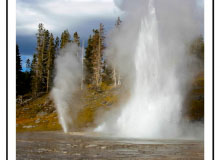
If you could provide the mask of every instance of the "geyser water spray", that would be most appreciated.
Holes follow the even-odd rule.
[[[179,6],[174,6],[178,4],[173,0],[168,0],[166,6],[160,6],[165,2],[150,0],[134,2],[137,4],[139,3],[140,9],[136,9],[132,8],[131,16],[125,20],[124,24],[119,32],[111,37],[110,41],[115,41],[118,43],[110,43],[112,48],[117,48],[117,53],[114,53],[120,61],[119,60],[115,62],[118,69],[124,73],[125,69],[117,62],[121,62],[125,54],[123,47],[130,47],[122,45],[126,39],[120,38],[127,34],[132,34],[133,30],[132,26],[128,26],[127,24],[133,21],[137,22],[139,18],[139,23],[135,23],[138,27],[136,25],[137,38],[134,38],[132,43],[137,45],[130,49],[135,53],[127,53],[127,57],[133,54],[130,63],[133,67],[128,74],[132,75],[132,87],[130,99],[118,109],[118,113],[114,110],[116,114],[113,117],[111,111],[104,116],[100,124],[94,131],[108,133],[115,136],[143,138],[172,138],[184,136],[181,130],[181,111],[186,92],[193,77],[197,72],[197,68],[192,66],[196,63],[196,59],[188,54],[188,46],[193,38],[199,35],[199,31],[197,27],[197,23],[193,20],[193,14],[189,15],[190,9],[186,7],[192,4],[188,1],[184,2],[179,1]],[[193,23],[191,24],[186,24],[179,19],[175,18],[174,14],[179,14],[180,18],[187,23]],[[130,4],[122,4],[123,7],[131,9],[131,7],[125,7]],[[107,48],[108,54],[111,54],[111,48]],[[122,43],[118,45],[119,39],[121,39]],[[181,10],[174,10],[179,7]],[[135,15],[136,14],[141,14],[141,16]],[[123,3],[130,2],[129,0]]]
[[[100,132],[122,137],[151,138],[192,138],[191,133],[198,135],[203,135],[203,126],[199,124],[190,124],[181,120],[181,111],[183,107],[183,101],[193,79],[198,72],[196,65],[197,61],[196,58],[189,54],[189,47],[192,41],[203,32],[202,8],[198,8],[197,1],[189,0],[127,0],[121,0],[117,5],[124,13],[123,23],[109,35],[107,47],[105,51],[105,55],[108,59],[108,63],[112,63],[116,68],[123,80],[123,86],[126,86],[130,91],[129,99],[125,102],[120,102],[120,105],[106,113],[96,117],[98,126],[93,130]],[[54,86],[51,94],[58,112],[60,122],[65,132],[73,130],[75,121],[78,113],[83,106],[80,102],[78,97],[73,95],[80,89],[80,83],[83,77],[81,60],[78,55],[80,48],[74,44],[69,44],[61,50],[59,55],[56,59],[56,75],[54,81]]]
[[[78,44],[68,43],[64,48],[60,50],[59,54],[55,61],[55,69],[56,69],[54,82],[54,86],[51,93],[51,96],[55,104],[59,118],[59,121],[65,133],[66,132],[73,130],[75,126],[74,125],[74,120],[76,119],[78,111],[82,108],[82,104],[80,104],[79,98],[75,97],[74,94],[76,91],[80,90],[80,84],[82,77],[82,66],[79,54],[81,50],[77,45]]]

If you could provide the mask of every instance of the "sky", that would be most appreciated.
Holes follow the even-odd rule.
[[[70,32],[71,36],[77,31],[81,39],[86,43],[88,38],[91,33],[92,35],[92,29],[98,28],[100,23],[103,23],[105,27],[105,33],[107,34],[109,30],[113,28],[116,20],[118,16],[123,17],[123,8],[120,7],[122,0],[16,0],[16,42],[19,46],[20,51],[22,60],[22,66],[25,71],[25,62],[28,58],[32,61],[32,55],[34,54],[36,46],[36,35],[39,23],[43,23],[45,28],[47,29],[56,36],[60,36],[62,32],[66,29]],[[203,6],[203,0],[197,0],[198,4]],[[134,0],[127,0],[132,1]]]
[[[66,29],[72,34],[77,31],[81,39],[86,42],[90,34],[92,34],[92,29],[98,28],[100,23],[104,23],[106,33],[113,27],[118,16],[122,16],[122,12],[118,9],[113,0],[16,0],[16,42],[19,46],[20,51],[22,60],[22,66],[25,70],[25,62],[28,58],[31,59],[36,47],[36,38],[35,34],[37,33],[38,25],[39,23],[43,23],[45,28],[47,29],[56,36],[60,36],[62,32]]]

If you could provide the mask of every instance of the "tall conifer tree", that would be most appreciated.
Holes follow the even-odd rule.
[[[51,32],[50,36],[49,45],[47,55],[47,60],[46,69],[47,73],[46,82],[47,80],[46,92],[50,92],[49,91],[51,87],[53,75],[54,62],[55,52],[55,47],[53,35]]]
[[[92,53],[93,49],[92,42],[92,36],[90,35],[88,40],[88,44],[86,48],[85,55],[85,61],[84,59],[85,65],[85,69],[86,73],[85,78],[85,83],[90,84],[92,83],[93,67],[92,60]]]
[[[98,30],[93,30],[93,36],[89,38],[88,43],[88,45],[86,49],[85,62],[86,69],[87,71],[86,80],[87,84],[88,82],[96,86],[97,87],[99,87],[102,82],[102,74],[104,61],[103,59],[104,41],[104,25],[102,24],[100,24],[100,26]]]
[[[73,36],[73,42],[77,44],[79,47],[80,45],[80,37],[79,37],[77,32],[75,32]]]
[[[116,68],[117,67],[113,66],[113,71],[112,76],[114,83],[114,85],[115,87],[121,84],[121,80],[120,73],[119,74],[116,70]],[[119,30],[120,25],[122,21],[121,22],[120,17],[117,18],[119,19],[117,19],[115,24],[116,30]]]
[[[55,58],[58,54],[60,45],[60,40],[58,36],[57,36],[55,40]]]
[[[38,72],[37,70],[38,66],[37,68],[38,63],[37,60],[37,56],[35,53],[33,56],[33,60],[32,60],[30,73],[31,75],[31,88],[33,96],[36,96],[37,95],[38,87],[38,82],[39,84],[38,80],[37,73]]]
[[[20,46],[16,45],[16,95],[18,95],[22,94],[22,71],[21,58],[20,54],[19,47]]]
[[[65,30],[61,35],[61,41],[60,48],[66,47],[64,46],[69,42],[71,42],[70,37],[69,31],[67,30]]]

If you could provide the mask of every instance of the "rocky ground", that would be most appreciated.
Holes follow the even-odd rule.
[[[122,159],[129,160],[142,160],[146,159],[151,160],[160,160],[158,159],[167,160],[200,160],[204,159],[204,146],[203,141],[181,140],[158,140],[130,139],[110,138],[99,135],[84,133],[77,132],[73,133],[64,133],[60,131],[48,131],[46,132],[29,132],[17,133],[17,142],[16,146],[17,150],[16,158],[17,160],[36,159],[47,160],[51,159],[56,160],[66,159],[77,160],[118,160]]]

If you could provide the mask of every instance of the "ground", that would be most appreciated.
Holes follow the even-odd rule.
[[[204,145],[203,141],[175,140],[150,140],[124,139],[108,138],[102,135],[94,135],[94,133],[86,133],[82,132],[82,128],[94,126],[95,114],[100,109],[108,110],[112,108],[114,104],[120,103],[119,99],[127,100],[125,99],[129,97],[129,92],[120,88],[110,87],[104,84],[98,90],[91,87],[83,92],[77,93],[84,103],[84,107],[79,113],[75,123],[79,132],[77,133],[63,133],[61,125],[59,123],[57,113],[54,105],[50,98],[50,94],[43,94],[36,98],[32,98],[28,95],[17,99],[16,112],[16,152],[17,160],[32,159],[55,159],[91,159],[98,160],[105,159],[109,160],[114,159],[138,160],[147,159],[159,159],[170,160],[175,159],[194,160],[204,159]],[[189,101],[186,103],[188,107],[186,108],[184,113],[186,118],[193,121],[203,119],[204,109],[204,79],[202,73],[196,77],[191,90],[188,95]]]
[[[118,160],[122,159],[127,160],[170,160],[200,160],[204,159],[204,146],[203,141],[183,140],[157,140],[135,139],[115,138],[111,138],[91,133],[74,132],[65,134],[61,131],[49,131],[45,132],[29,132],[17,133],[16,147],[17,149],[16,160],[35,159],[39,159],[46,160],[50,159],[57,160],[63,159],[68,160],[111,160],[115,159]]]
[[[62,129],[59,123],[58,116],[54,105],[50,97],[50,94],[43,94],[36,98],[32,98],[29,96],[23,97],[22,100],[17,100],[16,111],[16,132],[33,131],[43,131],[60,130]],[[112,106],[112,104],[118,103],[119,96],[121,89],[112,87],[103,84],[99,89],[95,89],[89,86],[87,87],[89,88],[82,91],[78,91],[75,96],[79,97],[84,106],[79,112],[75,122],[75,125],[78,130],[80,130],[86,127],[90,127],[94,126],[95,115],[100,109],[109,110]]]

